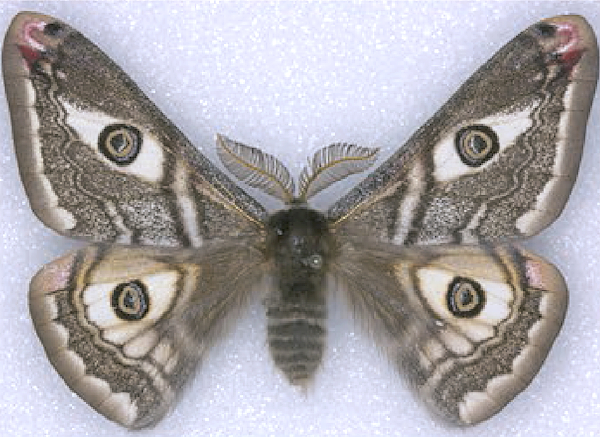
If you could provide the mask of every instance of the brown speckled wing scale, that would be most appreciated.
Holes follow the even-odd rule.
[[[532,236],[543,229],[560,214],[576,178],[589,112],[598,74],[598,51],[593,31],[584,19],[578,16],[561,16],[542,21],[526,30],[505,46],[460,87],[451,99],[394,155],[353,190],[331,207],[327,213],[338,233],[346,235],[372,235],[382,240],[402,244],[497,242],[509,238]]]
[[[262,206],[244,192],[194,148],[174,125],[148,100],[131,79],[99,49],[77,31],[52,17],[30,13],[23,13],[15,17],[5,37],[3,52],[3,72],[11,113],[14,139],[21,177],[34,212],[49,227],[64,235],[104,242],[178,247],[199,246],[207,239],[251,236],[260,232],[267,214]]]
[[[424,401],[440,416],[459,425],[475,424],[496,413],[527,386],[541,366],[562,324],[567,305],[567,289],[561,274],[546,261],[517,247],[509,246],[486,247],[482,246],[449,245],[404,248],[385,244],[371,245],[356,241],[346,245],[332,270],[347,289],[351,305],[382,348]]]
[[[493,415],[527,386],[542,364],[562,324],[567,302],[567,288],[559,272],[549,263],[510,244],[510,239],[534,235],[558,217],[569,195],[577,173],[590,108],[598,73],[598,51],[593,31],[582,17],[564,16],[544,20],[523,32],[496,54],[462,86],[450,100],[400,150],[326,212],[335,233],[344,243],[332,268],[338,281],[346,286],[352,306],[383,349],[434,412],[457,424],[475,424]]]
[[[171,409],[202,358],[227,326],[227,321],[241,308],[260,277],[260,254],[245,244],[207,248],[200,253],[193,250],[97,246],[93,245],[48,264],[32,280],[30,296],[30,310],[35,327],[51,362],[71,389],[107,418],[130,428],[141,428],[153,425]]]
[[[21,177],[34,212],[46,225],[64,235],[98,242],[123,244],[112,247],[92,246],[47,265],[31,282],[29,310],[48,357],[71,389],[106,417],[134,429],[154,424],[169,410],[187,380],[234,310],[240,307],[262,273],[263,254],[259,250],[267,214],[264,208],[199,153],[111,60],[77,31],[50,16],[23,12],[15,17],[4,40],[2,63],[13,128],[13,136]]]

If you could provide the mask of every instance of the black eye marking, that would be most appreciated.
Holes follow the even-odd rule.
[[[556,27],[553,25],[546,23],[541,23],[534,27],[535,28],[540,36],[545,37],[552,37],[555,35],[556,31]]]
[[[145,317],[149,310],[150,301],[146,286],[140,280],[133,280],[133,281],[121,283],[114,288],[111,299],[111,305],[117,316],[121,319],[131,321],[141,320]]]
[[[142,142],[142,136],[140,131],[136,128],[132,126],[124,124],[115,124],[105,127],[98,137],[98,146],[101,153],[112,162],[120,166],[130,165],[135,160],[141,150]]]
[[[471,167],[479,167],[492,158],[499,150],[499,141],[495,132],[489,127],[482,125],[471,125],[459,130],[455,138],[455,145],[460,158],[463,163]]]
[[[52,22],[44,26],[43,33],[49,36],[55,37],[59,37],[63,32],[65,29],[64,25],[61,23],[56,22]]]
[[[460,277],[455,277],[449,286],[447,293],[447,305],[449,310],[454,316],[464,318],[473,318],[480,314],[485,305],[486,300],[484,291],[479,283],[471,279]]]

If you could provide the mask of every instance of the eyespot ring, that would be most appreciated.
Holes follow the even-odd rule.
[[[136,158],[141,150],[142,142],[142,134],[136,127],[125,124],[113,124],[105,127],[100,134],[98,140],[98,147],[101,153],[109,160],[117,165],[122,166],[131,164]]]
[[[127,282],[121,283],[114,288],[111,298],[111,305],[116,315],[121,319],[129,321],[135,321],[143,319],[149,311],[150,301],[146,286],[140,280],[135,280]]]
[[[496,133],[492,129],[487,126],[481,125],[470,125],[459,130],[455,137],[455,147],[460,158],[463,163],[471,167],[479,167],[496,155],[500,148],[498,137]]]
[[[455,277],[449,285],[446,298],[448,310],[456,317],[465,318],[473,318],[480,314],[484,307],[486,302],[484,290],[479,283],[469,278]]]

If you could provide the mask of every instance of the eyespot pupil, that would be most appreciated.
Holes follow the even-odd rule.
[[[149,296],[145,285],[139,280],[121,283],[115,287],[112,294],[111,305],[116,315],[121,319],[131,321],[140,320],[149,312]]]
[[[460,292],[459,301],[460,299],[460,306],[464,307],[469,306],[469,304],[473,303],[474,299],[472,290],[465,287],[463,287]]]
[[[101,153],[112,162],[120,166],[128,165],[135,161],[141,149],[142,141],[142,136],[140,131],[136,128],[130,125],[122,124],[114,124],[106,126],[100,134],[98,140],[98,148]]]
[[[128,145],[128,142],[125,137],[122,133],[118,133],[113,136],[110,140],[111,145],[117,154],[121,155]]]
[[[139,309],[139,302],[130,289],[127,289],[123,298],[122,301],[123,306],[129,309],[134,309],[134,311],[137,306]]]
[[[469,139],[468,146],[471,151],[473,156],[480,156],[484,154],[489,147],[489,144],[479,135],[475,134]]]

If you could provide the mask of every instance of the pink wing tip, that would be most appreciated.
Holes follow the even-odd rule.
[[[571,73],[571,79],[578,75],[577,71],[580,66],[580,62],[583,56],[589,53],[590,57],[597,59],[597,45],[593,30],[584,18],[576,15],[558,16],[544,20],[537,25],[537,29],[541,36],[545,38],[546,51],[549,55],[549,64],[559,65]],[[597,60],[592,60],[593,63],[597,63]]]
[[[41,294],[43,295],[55,292],[67,288],[71,280],[72,271],[76,258],[75,252],[54,261],[51,263],[44,266],[31,280],[30,289],[32,294]]]
[[[531,254],[527,254],[527,258],[525,268],[527,279],[530,286],[550,292],[561,292],[566,289],[566,285],[562,276],[558,270],[552,265],[541,258]]]
[[[57,21],[51,17],[39,14],[31,13],[20,13],[14,19],[10,27],[7,37],[7,42],[17,47],[26,64],[28,69],[31,70],[39,60],[44,58],[44,54],[50,49],[55,48],[57,44],[57,39],[53,35],[46,31],[48,25]]]

